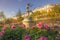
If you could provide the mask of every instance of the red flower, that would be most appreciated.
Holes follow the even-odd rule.
[[[48,24],[44,24],[44,28],[48,29],[48,27],[49,29]]]
[[[42,24],[44,23],[40,22],[37,24],[38,28],[42,28]]]
[[[16,28],[14,24],[13,26],[12,24],[11,29],[15,29]]]
[[[30,36],[28,35],[26,35],[25,38],[25,40],[30,40]]]

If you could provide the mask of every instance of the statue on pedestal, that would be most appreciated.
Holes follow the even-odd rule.
[[[32,18],[30,16],[30,9],[29,11],[30,4],[27,4],[26,7],[26,13],[28,14],[23,21],[23,24],[27,25],[26,26],[26,28],[28,28],[32,27],[33,23]]]

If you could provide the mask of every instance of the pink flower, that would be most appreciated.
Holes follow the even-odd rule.
[[[4,31],[7,27],[5,24],[2,28],[2,31]]]
[[[2,30],[3,31],[7,28],[5,27],[3,27]]]
[[[26,35],[25,38],[25,40],[30,40],[30,36],[28,35]]]
[[[15,25],[13,25],[12,24],[11,29],[15,29]]]
[[[35,25],[31,27],[33,28],[37,27],[35,26]]]
[[[44,24],[44,28],[48,29],[48,27],[49,29],[48,24]]]
[[[46,40],[48,39],[44,36],[43,36],[38,39],[39,40]]]
[[[4,33],[4,31],[1,31],[0,34],[1,37]]]
[[[39,27],[37,28],[42,28],[42,24],[44,23],[40,22],[39,22],[37,26]]]

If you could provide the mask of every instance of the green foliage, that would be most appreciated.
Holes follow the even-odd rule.
[[[8,24],[12,23],[13,19],[9,18],[4,20],[4,24]]]
[[[0,12],[0,16],[1,18],[5,18],[4,12],[2,12],[4,11]]]
[[[17,19],[21,24],[21,21],[25,18],[22,17],[21,10],[19,8],[17,15],[16,13],[16,17],[18,17]]]
[[[25,33],[25,29],[23,28],[16,27],[13,31],[11,28],[7,28],[5,31],[5,33],[2,38],[4,40],[22,40],[22,37]]]
[[[60,13],[60,4],[56,4],[53,9],[55,13]]]
[[[37,11],[35,12],[30,16],[35,16],[40,15],[40,11]]]
[[[56,40],[56,36],[58,35],[58,32],[53,30],[49,30],[42,28],[43,29],[35,28],[31,29],[27,29],[20,27],[16,27],[14,30],[9,27],[5,30],[5,34],[2,36],[2,40],[25,40],[25,36],[28,34],[30,36],[30,40],[36,40],[40,37],[42,36],[46,36],[48,39],[49,40]]]
[[[58,17],[59,14],[60,16],[60,4],[52,5],[55,6],[49,9],[45,10],[39,10],[41,11],[37,10],[36,12],[33,12],[35,13],[31,15],[34,17],[35,16],[41,15],[40,17],[40,19],[42,15],[43,16],[43,14],[48,14],[46,16],[44,15],[44,17],[52,17],[50,18],[54,17]],[[48,12],[46,11],[48,10]],[[51,10],[50,11],[50,9],[51,9]]]
[[[51,30],[41,29],[36,28],[31,30],[30,31],[31,40],[36,40],[40,37],[42,36],[46,36],[48,39],[49,40],[57,40],[55,39],[58,33],[59,32],[53,31],[52,30],[50,31]]]
[[[22,22],[24,18],[22,17],[18,17],[17,19],[19,23],[23,23]]]
[[[0,32],[2,28],[2,27],[1,25],[0,28]]]
[[[17,18],[18,17],[21,17],[21,12],[19,8],[17,15],[16,13]]]
[[[33,14],[31,14],[32,19],[35,20],[43,20],[44,22],[44,20],[55,23],[55,22],[59,21],[60,19],[60,4],[55,4],[57,5],[51,5],[54,6],[46,10],[45,9],[41,10],[36,10],[38,11],[33,12]],[[46,19],[45,20],[45,18],[46,18]],[[60,22],[58,22],[58,23],[59,23]]]
[[[36,17],[41,15],[40,11],[37,11],[35,12],[29,16],[33,19],[36,18]]]

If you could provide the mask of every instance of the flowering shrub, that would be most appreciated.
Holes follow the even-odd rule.
[[[25,38],[25,40],[30,40],[30,39],[29,35],[26,35]]]
[[[2,28],[2,27],[1,25],[0,28],[0,32]]]
[[[16,27],[14,30],[10,28],[7,28],[5,31],[5,33],[2,37],[3,40],[22,40],[23,38],[22,37],[25,33],[25,29],[23,28]]]
[[[4,31],[1,31],[0,34],[1,37],[4,33]]]
[[[3,26],[1,30],[3,31],[8,27],[5,26]]]
[[[12,24],[11,29],[15,29],[15,25],[13,25]]]
[[[42,28],[43,24],[42,22],[39,22],[37,27],[40,28]]]
[[[46,40],[48,39],[44,36],[42,36],[37,40]]]
[[[9,27],[5,28],[5,27],[3,27],[1,28],[0,35],[2,38],[0,39],[5,40],[58,40],[60,37],[58,37],[56,36],[60,34],[56,31],[51,29],[50,29],[48,25],[46,24],[42,24],[44,23],[39,22],[37,26],[39,27],[33,26],[33,28],[30,28],[26,29],[22,27],[20,27],[13,25]],[[4,28],[6,29],[2,30]]]

